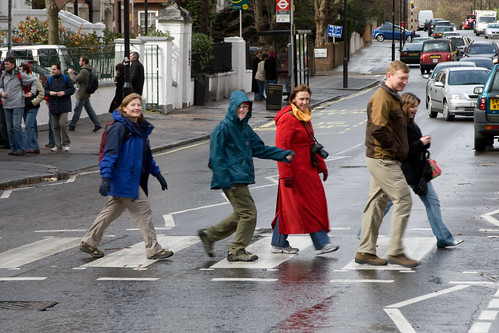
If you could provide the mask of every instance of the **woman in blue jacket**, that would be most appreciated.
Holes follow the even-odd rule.
[[[100,163],[100,169],[102,181],[99,191],[102,196],[111,195],[106,205],[97,217],[90,229],[83,238],[79,248],[96,259],[105,256],[97,247],[101,240],[104,232],[111,223],[120,216],[126,208],[135,220],[141,232],[145,244],[147,259],[165,259],[173,255],[173,252],[162,248],[158,243],[154,226],[152,222],[152,212],[147,198],[148,192],[147,185],[149,174],[155,176],[160,183],[163,191],[167,189],[167,184],[154,160],[150,149],[148,137],[152,131],[153,125],[146,121],[142,114],[142,101],[140,95],[133,93],[124,98],[119,109],[113,112],[114,122],[107,131],[103,158]]]
[[[258,257],[246,251],[255,230],[257,213],[255,204],[247,186],[254,183],[254,172],[253,157],[268,159],[290,163],[295,154],[290,150],[285,150],[275,147],[267,147],[247,122],[251,116],[252,101],[241,91],[236,91],[231,94],[229,108],[226,116],[213,131],[210,138],[210,154],[209,161],[213,174],[211,185],[211,189],[222,189],[234,210],[232,214],[217,224],[197,232],[200,237],[209,256],[213,256],[213,243],[229,236],[235,232],[235,238],[228,251],[227,261],[255,261]]]

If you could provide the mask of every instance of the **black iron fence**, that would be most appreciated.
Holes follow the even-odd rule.
[[[191,71],[191,76],[193,77],[199,74],[211,74],[227,72],[232,70],[232,43],[216,43],[212,45],[212,50],[213,58],[211,62],[207,66],[203,67],[200,60],[200,55],[196,54],[192,54]]]

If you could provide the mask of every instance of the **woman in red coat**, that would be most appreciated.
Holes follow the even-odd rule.
[[[277,199],[276,215],[272,223],[274,230],[272,240],[272,253],[297,253],[299,249],[291,247],[287,239],[287,234],[301,234],[310,233],[317,255],[335,251],[339,248],[332,245],[328,236],[329,228],[329,222],[326,197],[319,173],[323,173],[323,180],[327,180],[328,172],[323,158],[327,157],[327,152],[317,147],[311,120],[310,102],[311,90],[307,85],[300,85],[292,90],[289,99],[291,103],[278,112],[275,118],[276,128],[276,146],[283,149],[289,149],[295,151],[295,157],[291,163],[284,163],[278,162],[279,178],[279,183]],[[311,153],[311,149],[315,146],[315,153]]]

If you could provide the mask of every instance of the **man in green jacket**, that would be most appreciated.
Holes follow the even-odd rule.
[[[236,91],[231,94],[229,107],[226,117],[214,129],[210,138],[210,150],[209,165],[213,172],[211,184],[211,189],[222,189],[235,211],[217,224],[197,232],[200,237],[209,256],[213,256],[213,243],[229,236],[235,232],[235,238],[228,251],[227,261],[251,261],[258,260],[257,256],[246,251],[255,230],[257,213],[256,207],[247,185],[255,183],[253,157],[268,159],[290,163],[294,156],[293,151],[267,146],[253,130],[248,123],[251,116],[252,101],[241,91]]]
[[[402,241],[402,237],[406,227],[412,205],[410,190],[401,168],[401,163],[407,155],[409,150],[407,131],[407,118],[401,107],[401,98],[397,93],[404,90],[409,78],[409,67],[401,61],[392,61],[387,68],[386,80],[372,96],[367,106],[366,147],[366,163],[371,176],[369,199],[363,211],[360,242],[355,259],[355,263],[374,265],[398,264],[407,267],[415,267],[419,262],[405,257]],[[384,211],[390,198],[394,204],[395,208],[392,215],[392,228],[391,239],[388,251],[388,260],[376,256],[376,245]]]

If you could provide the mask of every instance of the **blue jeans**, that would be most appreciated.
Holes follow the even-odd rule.
[[[285,248],[291,246],[287,240],[288,235],[279,233],[278,221],[278,217],[277,217],[273,232],[271,243],[272,246]],[[321,249],[326,245],[330,243],[330,240],[325,230],[321,230],[316,232],[310,233],[311,238],[315,249],[317,250]]]
[[[25,151],[25,142],[24,133],[22,127],[22,120],[24,113],[24,106],[19,108],[14,108],[10,109],[4,108],[5,115],[8,133],[11,149],[13,151]]]
[[[264,90],[265,92],[265,81],[260,80],[256,80],[258,87],[259,92],[256,95],[255,99],[263,100],[265,97]]]
[[[430,181],[427,184],[428,191],[426,195],[419,195],[419,197],[424,204],[426,208],[427,216],[431,228],[433,233],[437,239],[437,245],[441,246],[452,243],[454,240],[454,238],[449,230],[444,223],[442,219],[440,205],[438,197]],[[393,204],[393,203],[390,199],[384,211],[383,216],[387,214]],[[360,237],[360,230],[359,228],[358,236]]]
[[[69,125],[69,127],[76,127],[76,125],[81,115],[82,109],[84,108],[92,122],[94,123],[95,127],[101,127],[101,125],[99,121],[95,112],[90,103],[90,99],[86,98],[87,99],[76,99],[76,103],[73,116],[71,121]]]
[[[25,125],[25,129],[26,149],[31,151],[35,150],[39,150],[38,139],[37,123],[36,119],[38,111],[38,108],[34,108],[32,109],[24,111],[23,117]]]
[[[49,111],[49,124],[48,122],[49,129],[48,127],[49,133],[49,145],[55,146],[55,141],[53,129],[52,118]]]

